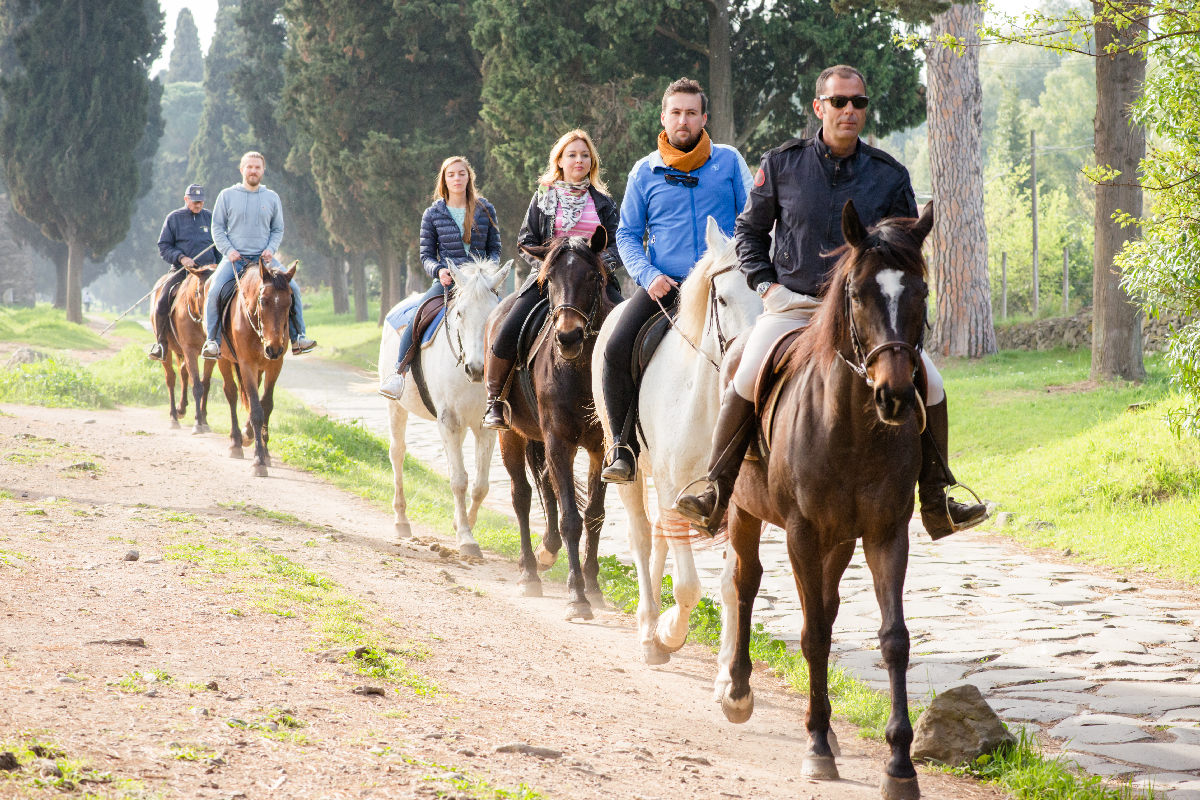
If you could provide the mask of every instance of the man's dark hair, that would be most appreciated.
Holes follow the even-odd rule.
[[[851,66],[842,64],[829,67],[822,71],[816,81],[814,97],[818,97],[825,93],[825,85],[828,78],[834,75],[844,78],[857,78],[861,81],[865,94],[867,87],[865,78],[860,71]]]
[[[701,113],[707,115],[708,100],[700,84],[695,80],[688,78],[681,78],[672,82],[665,91],[662,100],[662,111],[665,112],[668,98],[677,93],[683,93],[699,95],[701,99]]]

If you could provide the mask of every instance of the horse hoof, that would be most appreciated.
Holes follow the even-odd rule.
[[[539,544],[535,554],[537,562],[538,571],[546,571],[553,567],[557,559],[557,554],[550,552]]]
[[[602,593],[598,592],[588,592],[586,595],[588,601],[593,609],[605,610],[607,607],[605,599]]]
[[[211,431],[210,427],[206,424],[196,424],[193,428],[193,434],[201,434],[208,433]]]
[[[524,597],[543,597],[541,581],[526,581],[519,584],[520,594]]]
[[[722,710],[728,721],[737,724],[744,723],[749,720],[753,713],[754,707],[753,691],[749,690],[744,698],[737,700],[731,698],[731,686],[726,688],[721,699]]]
[[[411,524],[407,522],[402,523],[394,523],[394,537],[399,540],[404,540],[412,538]]]
[[[263,464],[258,464],[254,466],[253,473],[255,477],[259,477],[263,478],[268,477],[268,473],[267,466]]]
[[[181,425],[177,419],[172,419],[170,424],[171,429],[180,429]]]
[[[810,755],[804,757],[802,764],[802,776],[818,780],[840,780],[840,776],[833,756],[814,756]]]
[[[594,617],[590,604],[586,601],[569,603],[564,619],[569,621],[575,619],[590,620]]]
[[[917,800],[921,797],[917,777],[905,778],[896,778],[885,774],[881,783],[880,790],[883,800]]]
[[[645,664],[654,666],[666,664],[670,661],[670,654],[662,651],[656,644],[643,645],[643,659]]]
[[[479,545],[473,541],[469,543],[461,544],[459,547],[460,556],[476,558],[483,558],[483,554]]]
[[[674,653],[681,649],[686,642],[687,638],[686,631],[682,640],[676,645],[671,645],[665,641],[660,635],[656,634],[655,637],[655,644],[664,652],[669,654]]]
[[[237,459],[244,459],[244,453],[242,447],[238,446],[232,446],[229,451],[229,457]]]

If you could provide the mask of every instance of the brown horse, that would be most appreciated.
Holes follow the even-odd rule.
[[[286,271],[277,270],[259,260],[248,266],[238,280],[234,297],[223,313],[221,322],[222,344],[219,365],[231,414],[231,457],[243,458],[243,442],[256,446],[253,473],[256,477],[266,477],[270,465],[268,424],[273,407],[273,390],[290,344],[288,323],[292,299],[289,283],[295,274],[298,262],[293,262]],[[249,419],[244,432],[240,430],[237,415],[237,400],[240,393],[242,405],[249,411]],[[236,390],[234,377],[236,367]]]
[[[184,268],[190,273],[179,286],[171,305],[167,329],[167,344],[162,362],[171,406],[172,428],[180,428],[179,418],[186,415],[188,385],[190,380],[196,413],[196,421],[192,433],[205,433],[210,430],[207,420],[207,401],[213,368],[212,361],[199,365],[199,352],[204,342],[203,313],[205,279],[213,272],[211,267]],[[157,331],[156,303],[161,284],[167,279],[166,275],[157,282],[152,302],[151,325]],[[175,357],[179,362],[179,371],[182,381],[180,402],[177,409],[175,403]]]
[[[529,518],[531,491],[525,472],[527,460],[544,502],[549,527],[542,543],[543,566],[551,565],[562,541],[566,541],[569,564],[567,619],[593,617],[591,606],[604,604],[598,581],[598,545],[604,510],[604,484],[599,480],[603,454],[603,431],[594,411],[591,389],[591,365],[596,333],[612,306],[605,295],[606,272],[598,256],[607,243],[607,234],[601,226],[588,244],[579,237],[556,239],[547,246],[524,248],[543,262],[538,279],[545,286],[551,310],[528,367],[537,402],[531,407],[519,386],[510,392],[511,429],[499,433],[502,459],[511,479],[512,497],[521,532],[520,585],[524,596],[541,596],[538,559],[531,545]],[[586,507],[581,521],[572,466],[576,452],[582,446],[589,455]],[[510,295],[489,315],[488,358],[491,353],[490,342],[516,295]],[[584,526],[587,532],[586,563],[581,565],[579,548]]]
[[[920,248],[934,221],[931,203],[918,220],[891,218],[867,232],[850,202],[843,210],[844,253],[832,273],[822,306],[787,358],[767,460],[749,461],[742,466],[729,509],[730,546],[737,559],[728,559],[723,588],[725,603],[717,689],[727,719],[743,723],[753,712],[749,647],[752,608],[762,573],[758,550],[763,520],[783,527],[804,614],[801,645],[811,675],[806,723],[810,744],[803,760],[803,774],[818,779],[838,779],[831,734],[827,676],[832,627],[839,605],[839,582],[860,537],[881,610],[880,647],[889,675],[892,705],[885,735],[891,750],[880,792],[890,800],[912,800],[920,795],[910,752],[913,733],[908,717],[906,676],[910,639],[903,615],[902,594],[908,555],[908,528],[921,459],[920,433],[924,424],[923,403],[914,379],[920,360],[927,298],[926,267]]]

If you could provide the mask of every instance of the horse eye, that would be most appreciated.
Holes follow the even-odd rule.
[[[728,305],[727,301],[724,297],[720,296],[718,296],[717,301],[720,306],[726,306]]]

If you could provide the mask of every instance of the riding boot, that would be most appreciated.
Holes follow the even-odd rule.
[[[948,416],[947,401],[926,408],[926,428],[921,437],[922,449],[922,464],[918,480],[921,517],[925,528],[932,539],[937,540],[958,531],[976,526],[988,518],[986,507],[979,503],[959,503],[946,495],[946,488],[958,484],[950,470],[946,458],[948,454]]]
[[[620,429],[613,425],[613,444],[606,455],[607,463],[601,473],[601,482],[618,484],[634,482],[636,475],[638,454],[628,442],[635,441],[636,434],[635,430],[637,415],[637,398],[640,388],[635,386],[634,399],[624,415]]]
[[[490,352],[485,362],[486,381],[488,400],[482,423],[483,427],[495,430],[509,430],[511,423],[510,409],[506,399],[514,361],[500,357]]]
[[[168,333],[168,326],[169,320],[166,315],[159,315],[156,319],[156,342],[150,349],[148,353],[148,357],[157,361],[165,361],[166,342]]]
[[[676,500],[675,509],[698,529],[711,535],[716,535],[723,518],[756,421],[753,402],[742,398],[731,385],[725,391],[714,432],[707,477],[708,485],[700,495],[682,494]]]

